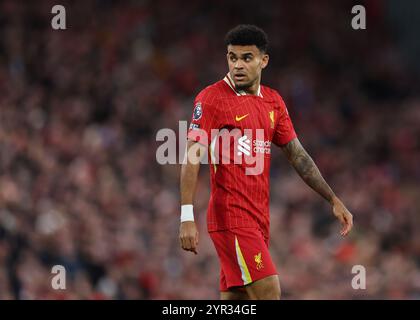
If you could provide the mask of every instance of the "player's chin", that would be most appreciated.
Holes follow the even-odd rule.
[[[248,81],[244,79],[245,80],[236,80],[235,82],[235,86],[236,90],[245,90],[249,88],[250,86],[251,88],[252,82]]]

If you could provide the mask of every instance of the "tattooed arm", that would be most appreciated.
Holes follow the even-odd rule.
[[[332,205],[334,214],[340,221],[344,225],[340,235],[346,236],[350,231],[353,224],[353,218],[351,213],[347,209],[341,201],[334,193],[321,174],[318,168],[312,159],[303,147],[298,139],[296,138],[291,141],[282,147],[282,149],[288,160],[307,185],[308,185],[325,199]]]

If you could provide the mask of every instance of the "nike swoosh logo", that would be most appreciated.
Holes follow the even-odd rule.
[[[236,115],[235,119],[236,121],[240,121],[247,117],[249,114],[245,114],[247,115],[239,116]]]

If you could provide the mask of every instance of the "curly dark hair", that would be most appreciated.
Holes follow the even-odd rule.
[[[242,24],[232,29],[226,34],[225,41],[226,46],[231,45],[254,45],[262,52],[267,52],[268,48],[268,38],[266,33],[260,28],[254,25]]]

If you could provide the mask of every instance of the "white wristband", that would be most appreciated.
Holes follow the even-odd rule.
[[[182,205],[181,208],[181,222],[190,221],[194,221],[193,206],[192,204],[187,204],[189,205]]]

